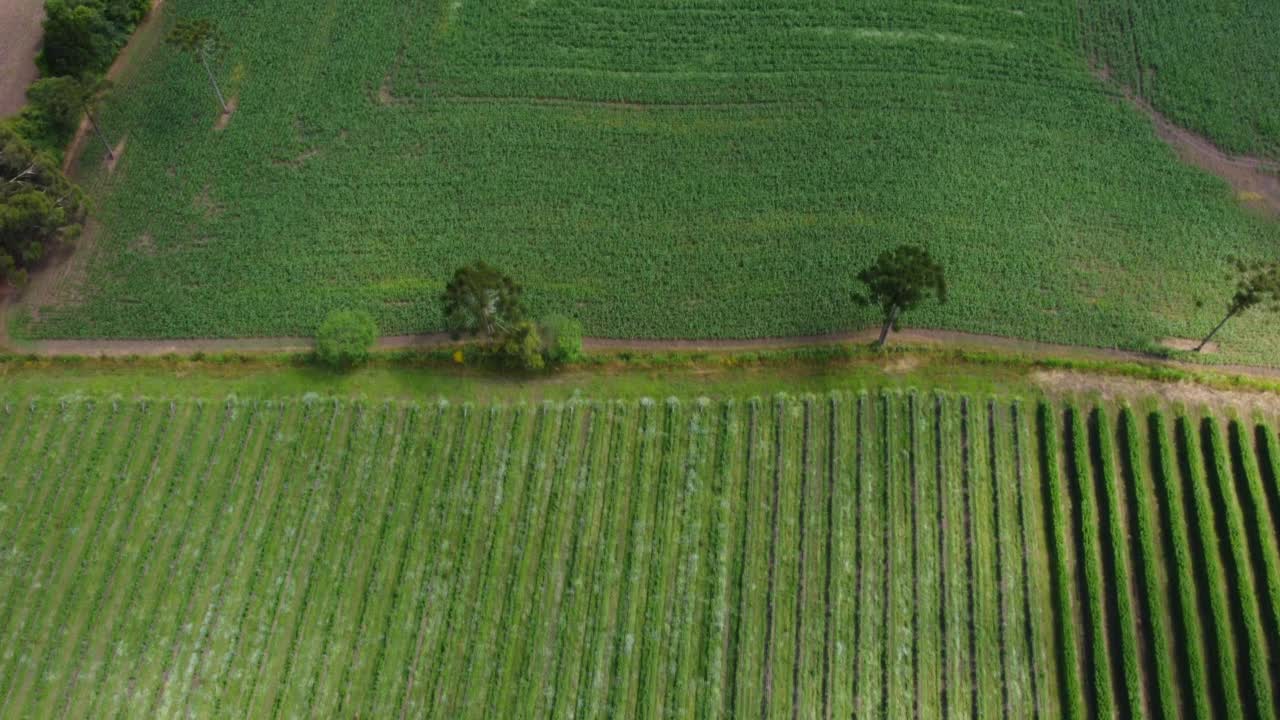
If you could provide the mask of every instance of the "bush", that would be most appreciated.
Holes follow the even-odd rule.
[[[332,367],[343,369],[353,367],[366,361],[378,336],[378,331],[375,321],[368,313],[361,311],[336,311],[329,314],[317,332],[316,351],[318,359],[323,363]]]
[[[542,370],[546,365],[543,353],[542,337],[536,324],[531,321],[525,320],[517,323],[507,332],[502,337],[495,346],[496,354],[503,365],[512,368],[526,370]]]
[[[47,250],[60,243],[72,240],[78,235],[84,212],[82,197],[79,190],[63,176],[52,159],[35,151],[8,126],[0,125],[0,175],[7,181],[0,185],[0,282],[6,281],[19,286],[25,282],[28,270],[43,257]]]
[[[47,76],[78,76],[91,72],[101,72],[109,65],[115,49],[112,40],[112,26],[104,16],[99,3],[76,0],[49,0],[45,5],[46,17],[44,24],[44,44],[39,60],[42,69]]]
[[[577,320],[558,314],[553,314],[542,319],[541,326],[541,333],[546,361],[552,366],[576,361],[582,356],[582,326]]]

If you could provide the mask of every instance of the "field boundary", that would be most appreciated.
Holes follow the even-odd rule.
[[[1209,372],[1280,380],[1280,367],[1205,363],[1173,359],[1139,351],[1061,344],[958,331],[933,329],[905,329],[890,336],[888,345],[901,349],[950,349],[1020,355],[1035,359],[1062,359],[1092,362],[1125,362],[1195,372]],[[136,358],[231,353],[262,354],[306,353],[313,350],[314,340],[302,337],[154,339],[95,339],[17,340],[6,334],[6,303],[0,301],[0,351],[46,358]],[[878,335],[879,327],[868,327],[861,330],[829,334],[745,339],[636,339],[585,337],[582,345],[587,353],[613,354],[628,353],[716,353],[753,352],[835,346],[845,344],[870,344]],[[384,352],[465,350],[465,341],[456,341],[443,332],[426,334],[383,336],[376,343],[375,350]]]

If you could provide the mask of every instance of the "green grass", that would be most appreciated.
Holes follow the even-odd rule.
[[[1158,410],[1145,433],[1133,410],[1045,399],[1036,419],[1011,395],[942,393],[908,388],[730,399],[584,400],[472,404],[312,397],[147,400],[4,394],[0,402],[0,532],[5,584],[0,597],[0,712],[7,716],[346,715],[599,717],[651,713],[694,717],[910,715],[1083,717],[1109,702],[1138,714],[1202,714],[1212,706],[1256,713],[1273,694],[1266,629],[1274,625],[1276,553],[1271,515],[1272,433],[1265,422],[1179,416],[1176,444]],[[1234,577],[1258,592],[1228,593]]]
[[[112,133],[128,134],[127,153],[109,177],[92,156],[84,168],[103,223],[83,283],[38,299],[18,321],[18,332],[40,337],[309,335],[333,307],[368,309],[386,334],[440,330],[437,296],[455,266],[479,258],[510,270],[526,287],[532,312],[562,311],[581,318],[588,335],[629,337],[743,337],[819,333],[872,324],[873,313],[849,303],[856,273],[882,250],[907,240],[928,245],[948,269],[952,300],[908,315],[912,324],[1099,346],[1147,347],[1163,336],[1197,336],[1213,325],[1230,289],[1221,278],[1228,256],[1264,257],[1280,237],[1280,228],[1237,209],[1226,184],[1179,163],[1140,115],[1089,73],[1075,2],[1036,0],[1018,8],[879,0],[693,3],[558,0],[422,4],[284,1],[245,12],[236,2],[173,0],[162,7],[161,32],[179,15],[213,16],[233,42],[217,73],[240,107],[225,131],[213,132],[216,108],[200,67],[161,44],[138,57],[102,117]],[[1278,348],[1262,317],[1244,316],[1224,329],[1222,344],[1232,359],[1267,362]]]

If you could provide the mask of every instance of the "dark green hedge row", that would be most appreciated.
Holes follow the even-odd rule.
[[[1056,602],[1058,633],[1060,639],[1059,658],[1063,683],[1065,717],[1071,720],[1081,720],[1087,717],[1078,670],[1079,666],[1075,624],[1068,595],[1073,584],[1068,562],[1069,530],[1069,510],[1058,469],[1059,447],[1054,408],[1048,402],[1041,402],[1038,407],[1038,423],[1043,481],[1047,489],[1050,518],[1049,532],[1053,546],[1053,569],[1055,582],[1062,596]]]
[[[1099,535],[1100,527],[1090,466],[1091,462],[1084,418],[1079,409],[1069,403],[1068,410],[1072,441],[1070,450],[1075,472],[1074,482],[1080,499],[1080,526],[1078,530],[1084,555],[1076,560],[1084,566],[1088,617],[1092,636],[1093,678],[1096,694],[1095,717],[1115,717],[1115,701],[1111,684],[1111,670],[1105,614],[1104,598],[1107,591],[1101,563],[1102,554]]]
[[[1124,497],[1115,468],[1114,442],[1108,413],[1103,408],[1096,413],[1100,478],[1108,509],[1106,521],[1110,536],[1114,574],[1111,580],[1120,628],[1122,664],[1129,707],[1133,717],[1143,717],[1147,715],[1144,709],[1141,658],[1141,652],[1135,623],[1137,619],[1130,591],[1132,584],[1128,553],[1128,534],[1122,517]]]
[[[1191,490],[1195,521],[1187,527],[1200,538],[1205,572],[1203,580],[1207,583],[1210,606],[1212,630],[1218,644],[1217,663],[1221,678],[1225,706],[1221,712],[1231,720],[1243,718],[1243,710],[1237,690],[1237,670],[1233,643],[1225,581],[1223,576],[1209,491],[1204,475],[1204,465],[1192,422],[1185,415],[1177,419],[1177,429],[1185,450],[1184,469],[1187,474],[1185,479]]]
[[[1174,666],[1175,658],[1165,621],[1165,606],[1168,601],[1160,582],[1159,568],[1163,560],[1160,550],[1159,525],[1152,508],[1153,499],[1144,497],[1145,493],[1141,488],[1144,464],[1138,424],[1132,409],[1126,406],[1122,409],[1120,419],[1126,454],[1133,481],[1140,486],[1130,489],[1136,499],[1134,523],[1143,560],[1143,576],[1147,605],[1143,610],[1146,618],[1146,626],[1152,638],[1157,690],[1164,716],[1176,716],[1180,705]],[[1182,641],[1188,646],[1184,654],[1190,665],[1189,674],[1195,717],[1207,719],[1212,717],[1209,711],[1206,685],[1204,680],[1203,652],[1198,634],[1192,633]]]
[[[1248,672],[1259,717],[1270,717],[1276,712],[1270,682],[1266,632],[1263,627],[1258,606],[1257,586],[1251,568],[1248,534],[1240,504],[1237,498],[1227,447],[1222,437],[1221,424],[1212,418],[1206,422],[1209,445],[1207,449],[1212,463],[1212,482],[1216,483],[1220,494],[1228,532],[1226,547],[1236,569],[1238,584],[1233,594],[1243,621],[1245,636],[1239,640],[1245,643],[1249,665]]]

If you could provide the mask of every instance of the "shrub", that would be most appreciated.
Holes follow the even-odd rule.
[[[378,336],[378,331],[375,321],[368,313],[361,311],[335,311],[328,315],[317,333],[316,353],[321,362],[334,368],[349,368],[366,361]]]
[[[84,210],[80,191],[62,175],[51,158],[36,152],[11,129],[0,125],[0,175],[7,181],[0,185],[0,282],[6,281],[19,286],[25,282],[28,269],[41,259],[49,248],[75,238],[79,232]]]
[[[511,368],[526,370],[542,370],[546,364],[543,353],[542,337],[536,324],[531,321],[525,320],[517,323],[505,333],[495,346],[496,355],[502,364]]]
[[[541,333],[545,357],[548,364],[557,365],[576,361],[582,356],[582,327],[578,321],[563,315],[553,314],[542,319],[541,326]]]

